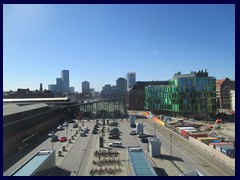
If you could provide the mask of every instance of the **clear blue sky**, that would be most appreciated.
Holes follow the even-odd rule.
[[[116,78],[123,77],[129,72],[136,72],[136,79],[140,81],[153,80],[168,80],[178,71],[184,74],[194,71],[208,69],[209,75],[219,79],[227,78],[235,79],[235,5],[180,5],[96,5],[20,5],[9,4],[3,6],[3,90],[14,90],[21,88],[39,89],[39,84],[43,82],[43,88],[48,90],[48,84],[56,84],[56,78],[61,76],[61,70],[66,69],[70,71],[70,86],[74,86],[76,91],[81,92],[81,82],[87,80],[94,89],[100,91],[105,84],[116,85]]]

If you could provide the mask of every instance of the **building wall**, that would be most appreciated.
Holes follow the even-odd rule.
[[[43,118],[45,121],[27,128],[21,128],[24,130],[19,131],[15,131],[18,133],[12,133],[10,136],[8,132],[5,136],[4,132],[3,149],[3,153],[4,157],[10,156],[12,154],[18,151],[19,149],[24,148],[25,144],[35,142],[38,138],[40,136],[45,135],[47,136],[48,131],[49,131],[53,128],[57,127],[58,124],[64,120],[65,115],[64,111],[60,109],[61,110],[57,109],[59,110],[52,111],[48,113],[42,114],[38,116],[33,117],[25,118],[25,120],[11,125],[10,129],[14,129],[17,130],[22,126],[24,126],[24,124],[29,124],[29,122],[33,122],[41,120],[42,122]],[[4,128],[5,130],[9,131],[8,130],[7,126],[6,129]]]
[[[231,90],[230,92],[231,96],[231,110],[235,111],[235,90]]]
[[[191,77],[185,76],[179,77],[168,81],[168,85],[161,85],[157,86],[155,85],[145,87],[145,109],[152,110],[158,110],[165,111],[170,113],[194,115],[205,117],[209,113],[215,113],[216,108],[215,79],[214,77],[204,77],[200,76],[200,77],[192,75]]]
[[[218,108],[223,109],[231,109],[231,95],[230,91],[233,90],[235,90],[235,81],[229,80],[231,79],[227,78],[223,80],[217,80],[216,83],[216,95]]]

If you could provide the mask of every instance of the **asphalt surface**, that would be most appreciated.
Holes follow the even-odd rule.
[[[149,161],[159,174],[157,175],[168,176],[179,176],[180,173],[192,170],[197,169],[205,176],[235,176],[235,171],[206,153],[192,145],[187,140],[163,127],[159,124],[154,125],[155,122],[149,119],[138,119],[137,121],[145,124],[144,133],[150,135],[157,135],[161,141],[161,157],[157,158],[150,157],[147,149],[148,145],[141,142],[137,136],[128,135],[132,129],[129,125],[129,121],[125,120],[119,122],[119,128],[122,133],[120,140],[123,144],[124,148],[112,148],[112,150],[116,151],[120,154],[115,158],[121,161],[120,172],[113,174],[94,174],[96,175],[113,176],[111,175],[125,176],[129,176],[133,175],[133,171],[131,169],[131,165],[127,156],[126,146],[142,146],[146,156],[148,157]],[[106,131],[104,134],[104,148],[99,148],[99,134],[92,134],[92,130],[96,122],[94,121],[90,121],[88,122],[84,122],[84,127],[88,126],[90,130],[87,137],[80,137],[79,133],[73,138],[72,143],[64,142],[57,142],[53,144],[50,142],[50,138],[48,138],[28,154],[3,173],[4,177],[8,175],[28,159],[41,149],[52,149],[52,144],[56,152],[56,168],[53,169],[49,175],[54,176],[90,176],[90,170],[100,168],[99,166],[93,165],[93,161],[99,160],[94,156],[94,152],[98,150],[108,150],[108,143],[115,141],[108,139],[108,135],[107,128],[112,128],[106,125]],[[72,128],[73,124],[69,124],[68,131],[68,138],[75,134],[78,129]],[[57,134],[59,137],[66,136],[66,130],[58,131]],[[66,147],[66,151],[62,151],[62,156],[58,156],[58,152],[64,145]],[[172,146],[170,148],[170,133],[172,134],[171,141]],[[107,165],[102,168],[110,168]]]

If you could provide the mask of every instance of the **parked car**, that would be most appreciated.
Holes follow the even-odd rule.
[[[118,128],[114,128],[109,131],[111,132],[119,132],[119,129]]]
[[[55,134],[55,132],[51,131],[50,133],[49,131],[48,137],[53,137]]]
[[[84,128],[80,130],[84,133],[88,133],[89,131],[89,129],[88,128]]]
[[[137,135],[136,131],[132,131],[128,134],[133,135]]]
[[[57,128],[57,130],[64,130],[64,127],[61,125],[60,124]]]
[[[122,147],[122,142],[112,142],[114,143],[109,143],[109,147]]]
[[[118,122],[116,121],[114,121],[108,124],[111,126],[118,126]]]
[[[141,138],[141,142],[144,143],[149,143],[148,139],[145,137],[143,138]]]
[[[73,128],[78,128],[78,124],[76,122],[73,126]]]
[[[69,123],[65,122],[63,124],[64,127],[68,126],[68,124]]]
[[[59,136],[55,135],[51,138],[51,142],[54,142],[59,141],[58,137]]]
[[[119,139],[119,135],[118,134],[114,134],[114,135],[109,136],[109,139]]]
[[[92,134],[98,134],[98,132],[94,130],[93,129]]]
[[[66,137],[62,137],[58,140],[61,142],[63,142],[67,141],[67,138]]]
[[[87,137],[87,134],[83,132],[81,132],[80,135],[82,137]]]
[[[66,122],[68,123],[75,123],[75,120],[70,120],[68,121]]]
[[[137,136],[140,138],[146,138],[148,136],[145,134],[138,134]]]

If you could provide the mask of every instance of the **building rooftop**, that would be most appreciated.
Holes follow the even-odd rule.
[[[141,148],[142,147],[128,147],[128,152],[129,158],[132,164],[135,176],[157,176],[157,175],[151,164],[149,162]]]
[[[3,116],[6,116],[19,113],[29,111],[36,109],[44,108],[46,109],[50,107],[47,104],[43,103],[39,103],[37,104],[27,105],[23,106],[19,106],[15,104],[4,104],[3,107]]]
[[[23,98],[7,99],[3,99],[3,103],[14,102],[42,102],[46,101],[44,102],[55,101],[67,101],[70,99],[67,97],[58,97],[56,98]]]
[[[40,150],[40,151],[21,166],[15,171],[10,175],[13,176],[29,176],[34,175],[34,174],[41,165],[50,155],[50,154],[54,152],[54,150]]]

